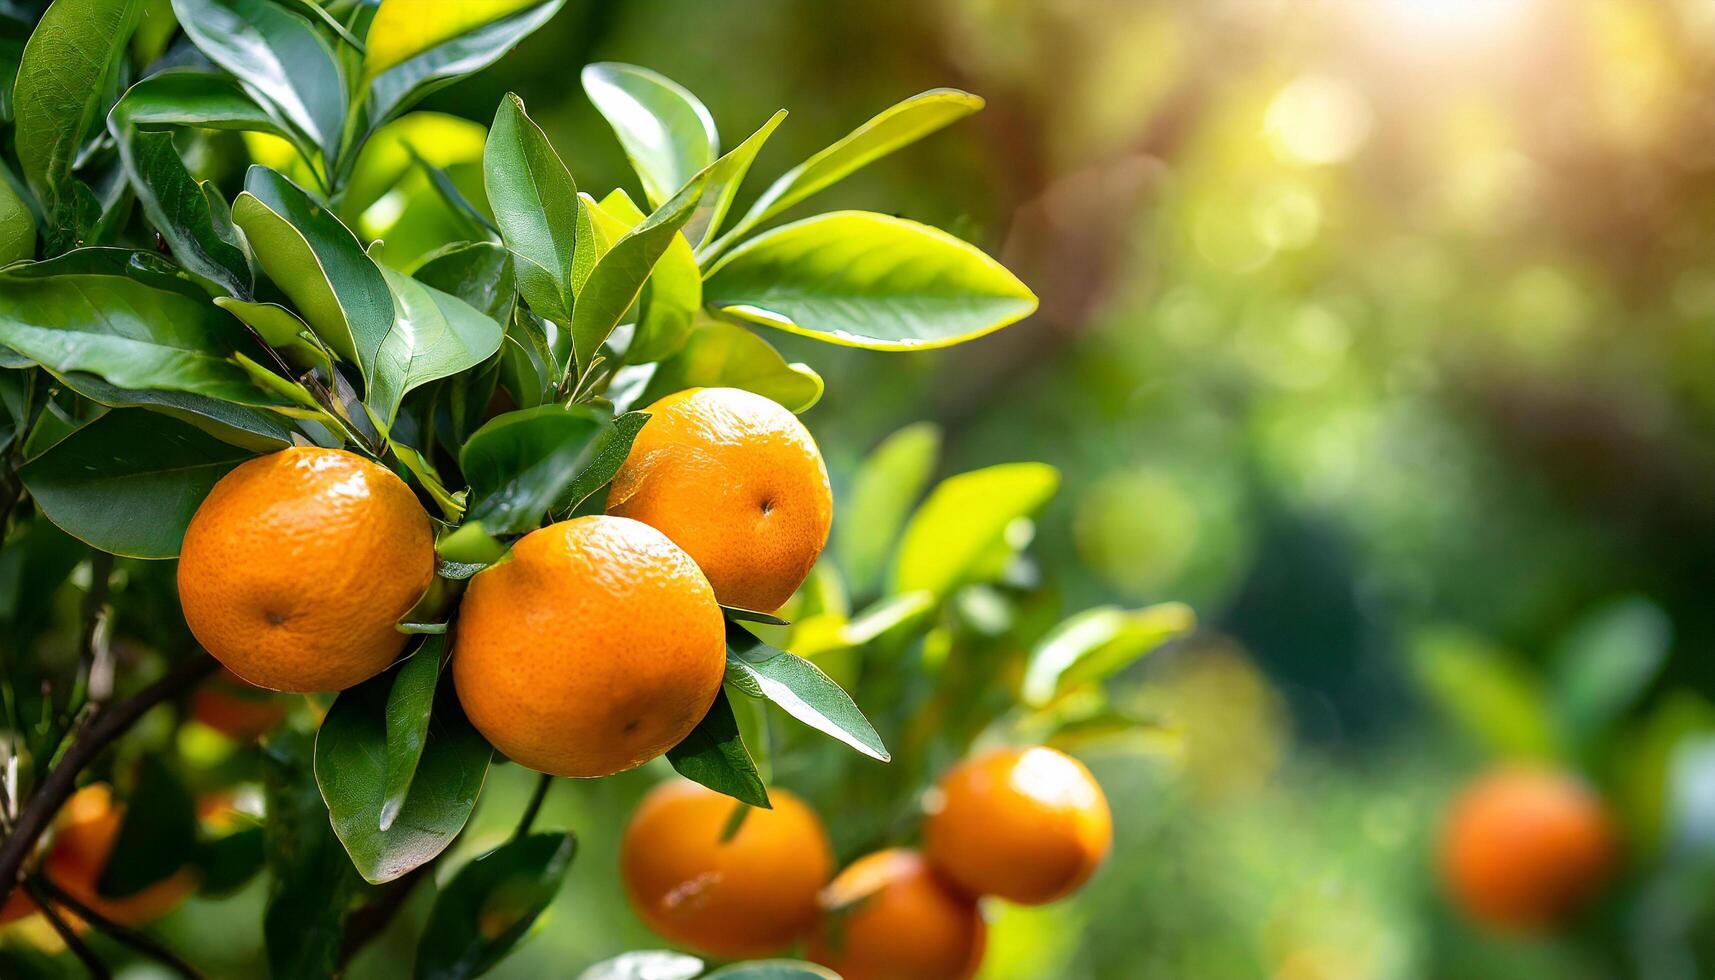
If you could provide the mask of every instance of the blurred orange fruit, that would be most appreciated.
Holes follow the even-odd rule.
[[[686,780],[674,780],[659,785],[643,798],[624,832],[620,855],[622,877],[634,910],[655,932],[670,940],[714,956],[738,959],[782,952],[815,923],[818,894],[833,872],[832,849],[817,814],[797,796],[779,787],[769,790],[773,809],[749,809],[731,840],[721,838],[743,804]]]
[[[629,769],[657,756],[683,739],[703,718],[718,692],[725,670],[724,620],[711,588],[691,558],[658,531],[634,520],[592,515],[558,523],[523,536],[503,561],[473,576],[461,605],[451,661],[457,692],[469,718],[497,749],[524,766],[561,776],[594,777]]]
[[[973,895],[993,895],[1019,904],[1042,904],[1063,897],[1082,885],[1106,857],[1112,842],[1112,818],[1101,787],[1082,763],[1058,751],[1044,747],[1001,748],[963,761],[946,774],[928,800],[929,815],[924,828],[926,853],[948,878]]]
[[[273,694],[248,683],[225,668],[198,686],[191,699],[190,712],[193,719],[235,741],[247,742],[256,738],[283,720],[288,708]]]
[[[349,452],[334,449],[292,448],[242,463],[217,483],[192,518],[185,536],[177,575],[185,619],[199,642],[237,676],[258,687],[297,692],[342,690],[375,676],[396,659],[407,640],[394,626],[425,592],[434,575],[433,539],[428,516],[406,484],[390,470]]]
[[[25,917],[37,911],[37,907],[27,894],[23,887],[19,886],[14,889],[0,908],[0,925],[5,925]]]
[[[107,784],[92,784],[75,792],[56,817],[53,841],[41,868],[47,877],[72,897],[108,919],[127,925],[138,925],[155,920],[169,912],[194,890],[196,880],[190,868],[183,868],[171,876],[124,898],[104,898],[97,888],[120,830],[124,807],[115,804]]]
[[[807,949],[809,958],[839,973],[846,980],[964,980],[973,976],[980,965],[986,942],[986,929],[975,901],[945,882],[921,854],[904,848],[873,853],[849,865],[822,893],[823,915]]]
[[[831,487],[822,456],[809,432],[791,412],[765,397],[734,388],[691,388],[661,399],[645,409],[650,415],[613,482],[607,503],[607,513],[639,520],[661,530],[699,564],[722,604],[771,612],[785,603],[806,577],[826,543],[832,517]]]
[[[1607,808],[1584,783],[1568,773],[1543,768],[1512,767],[1495,770],[1468,785],[1452,803],[1441,837],[1441,873],[1454,900],[1472,919],[1505,931],[1534,932],[1560,923],[1592,897],[1608,879],[1617,861],[1615,833]]]

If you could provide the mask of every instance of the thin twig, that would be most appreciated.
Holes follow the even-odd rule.
[[[528,834],[542,807],[554,777],[546,773],[541,773],[537,784],[512,836],[512,840],[517,840]]]
[[[33,882],[27,882],[25,886],[45,917],[65,944],[77,957],[94,980],[110,980],[112,975],[110,970],[65,921],[49,900],[45,891],[35,887]]]
[[[202,975],[165,946],[143,933],[116,922],[96,911],[67,892],[45,875],[37,874],[27,879],[26,886],[33,895],[44,893],[56,903],[62,905],[97,929],[116,941],[176,972],[189,980],[202,980]]]
[[[85,718],[74,741],[25,805],[13,830],[0,845],[0,905],[20,883],[23,865],[41,835],[74,790],[78,774],[113,741],[123,734],[153,707],[185,691],[214,671],[219,662],[201,651],[171,669],[167,675],[131,697],[108,708],[97,711]]]

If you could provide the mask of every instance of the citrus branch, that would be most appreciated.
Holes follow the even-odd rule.
[[[66,891],[45,875],[36,875],[27,879],[25,887],[34,897],[43,896],[64,907],[116,941],[157,962],[189,980],[202,980],[202,975],[170,950],[147,935],[120,924],[99,913]]]
[[[0,844],[0,905],[19,887],[23,865],[53,818],[73,792],[78,774],[108,746],[155,706],[183,692],[214,671],[219,663],[201,651],[173,668],[168,674],[133,696],[104,709],[99,709],[85,717],[73,742],[23,808],[11,833]]]

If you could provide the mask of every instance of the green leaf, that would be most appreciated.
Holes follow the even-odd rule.
[[[252,454],[214,438],[193,426],[148,411],[115,410],[79,429],[21,468],[20,477],[37,505],[50,520],[70,534],[102,550],[125,557],[159,559],[176,557],[190,519],[215,482]]]
[[[1672,640],[1672,623],[1658,607],[1643,598],[1626,598],[1609,603],[1580,619],[1554,649],[1552,665],[1552,699],[1561,719],[1574,738],[1589,739],[1597,736],[1639,698],[1660,673],[1667,660]]]
[[[442,0],[384,0],[379,5],[367,32],[363,74],[368,79],[436,47],[495,21],[537,4],[541,0],[485,0],[481,2],[447,3]]]
[[[536,919],[558,894],[575,851],[575,839],[571,834],[543,833],[520,837],[472,860],[459,870],[438,896],[418,946],[414,976],[419,980],[464,980],[481,975],[501,960],[526,934]]]
[[[774,626],[791,626],[789,621],[771,613],[722,604],[721,608],[726,618],[735,622],[749,622]]]
[[[426,257],[412,273],[413,278],[443,292],[452,294],[502,325],[510,322],[517,294],[514,278],[512,254],[505,248],[490,242],[466,242],[448,246]]]
[[[810,661],[766,644],[742,626],[729,620],[726,625],[727,651],[726,682],[752,698],[766,698],[803,723],[846,744],[864,754],[884,762],[892,759],[878,734],[846,692]]]
[[[881,157],[902,148],[984,107],[982,98],[956,89],[932,89],[897,103],[779,178],[764,192],[732,230],[713,246],[710,253],[717,253],[756,226]]]
[[[704,962],[695,956],[664,950],[650,950],[625,953],[587,968],[577,976],[577,980],[690,980],[703,972]]]
[[[460,466],[471,489],[471,519],[480,521],[490,534],[521,533],[535,528],[552,505],[567,493],[577,475],[592,458],[609,420],[605,413],[589,406],[549,404],[499,415],[474,432],[460,452]]]
[[[16,261],[32,258],[35,254],[36,240],[35,220],[28,206],[7,181],[0,178],[0,267]]]
[[[251,327],[266,344],[285,355],[287,359],[301,367],[325,366],[331,356],[317,341],[314,331],[290,310],[275,303],[246,301],[217,295],[213,301],[216,306],[230,313]]]
[[[649,418],[646,412],[628,412],[614,418],[601,435],[587,465],[582,468],[554,507],[557,512],[570,512],[611,482],[628,456],[635,438]]]
[[[929,483],[940,456],[941,432],[933,423],[918,423],[902,428],[885,439],[861,463],[849,497],[834,527],[834,547],[853,593],[867,595],[877,589],[904,522]]]
[[[757,130],[718,160],[709,172],[704,194],[683,230],[686,238],[700,250],[709,244],[719,229],[756,156],[773,132],[788,115],[785,109],[777,111]]]
[[[688,241],[682,235],[674,236],[647,280],[639,300],[640,310],[634,334],[625,351],[625,361],[638,364],[658,361],[681,349],[691,330],[694,320],[702,305],[702,275]],[[602,209],[632,228],[647,219],[623,191],[617,189],[601,202]]]
[[[684,777],[749,805],[766,809],[771,808],[766,788],[742,740],[736,718],[724,689],[719,691],[707,714],[684,740],[667,751],[666,755],[673,768]]]
[[[1440,629],[1423,632],[1412,639],[1411,662],[1420,684],[1445,715],[1483,747],[1497,754],[1540,758],[1551,757],[1557,748],[1557,737],[1550,711],[1539,681],[1510,655],[1476,636],[1459,631]]]
[[[785,980],[840,980],[839,975],[823,967],[807,962],[792,960],[767,960],[733,964],[706,974],[707,980]]]
[[[370,84],[368,106],[368,126],[373,129],[435,90],[489,66],[554,16],[564,4],[564,0],[549,0],[514,15],[494,22],[434,47],[382,72]]]
[[[172,135],[164,132],[144,132],[127,125],[116,107],[111,126],[121,159],[150,223],[168,245],[176,261],[190,273],[228,296],[248,297],[253,279],[247,257],[237,244],[223,237],[216,225],[213,208],[201,185],[191,176],[175,148]]]
[[[574,353],[579,370],[586,370],[596,353],[625,313],[637,299],[645,281],[673,242],[682,239],[679,232],[702,192],[702,178],[694,178],[670,200],[616,241],[596,262],[577,297],[571,328]]]
[[[902,536],[892,574],[893,592],[924,590],[944,597],[968,580],[982,561],[1004,540],[1008,526],[1014,521],[1031,516],[1046,503],[1058,487],[1059,475],[1053,467],[1039,463],[1014,463],[989,467],[954,476],[939,483],[910,520]]]
[[[710,307],[742,319],[837,344],[880,350],[901,350],[945,347],[979,337],[1028,316],[1037,306],[1035,295],[998,262],[958,238],[916,222],[865,212],[833,212],[773,229],[731,252],[708,273],[704,300]]]
[[[230,72],[263,98],[319,149],[327,162],[337,159],[347,106],[345,82],[338,58],[322,34],[306,19],[269,0],[171,0],[177,19],[193,42],[211,61]]]
[[[421,385],[473,368],[498,351],[504,332],[500,324],[455,296],[382,266],[381,271],[396,303],[393,324],[380,349],[366,400],[373,417],[383,432],[391,428],[404,395]]]
[[[237,891],[255,877],[265,864],[264,831],[261,826],[250,826],[211,840],[199,841],[192,853],[192,862],[198,873],[198,893],[205,897],[223,897]]]
[[[174,69],[155,74],[139,81],[128,90],[110,113],[109,124],[121,123],[150,130],[184,126],[204,129],[259,132],[290,139],[291,133],[275,115],[251,98],[237,82],[226,74],[188,69]]]
[[[254,408],[200,395],[170,391],[119,388],[92,374],[69,372],[54,376],[69,389],[99,404],[115,408],[141,407],[146,408],[194,426],[224,442],[257,453],[276,451],[291,444],[295,431],[282,415],[270,410]]]
[[[799,414],[818,402],[823,392],[823,380],[813,369],[801,363],[788,363],[767,341],[742,326],[704,318],[678,352],[658,365],[638,402],[646,405],[663,396],[692,387],[734,387],[760,394]]]
[[[13,92],[16,150],[24,178],[49,216],[68,210],[72,169],[84,140],[96,129],[106,103],[108,82],[119,67],[140,10],[139,0],[56,0],[47,9],[24,47]]]
[[[518,290],[535,313],[560,323],[571,322],[573,303],[572,271],[579,206],[575,182],[539,127],[527,115],[519,97],[509,93],[501,102],[487,140],[483,161],[486,194],[505,243],[515,257]]]
[[[393,324],[394,304],[386,280],[351,232],[333,214],[311,200],[305,192],[277,172],[253,165],[246,175],[246,188],[232,207],[233,221],[244,230],[265,272],[293,302],[317,335],[342,357],[358,367],[366,383],[375,378],[375,362]]]
[[[561,374],[556,354],[539,318],[520,306],[515,311],[502,345],[499,382],[521,408],[537,408],[551,398]]]
[[[581,75],[585,92],[613,129],[642,184],[646,198],[652,207],[658,207],[717,158],[718,136],[714,120],[702,103],[686,89],[656,72],[633,65],[609,62],[586,65]]]
[[[427,740],[445,643],[444,635],[430,635],[415,654],[399,667],[389,687],[385,713],[386,741],[385,782],[378,824],[379,830],[388,832],[395,823],[405,803],[419,765]]]
[[[330,825],[329,816],[311,771],[312,741],[310,735],[288,729],[266,742],[263,751],[265,810],[264,842],[270,876],[270,891],[263,924],[271,976],[277,980],[337,976],[347,908],[362,885]]]
[[[195,849],[197,828],[196,803],[178,776],[158,754],[146,754],[139,761],[135,789],[125,803],[124,814],[110,852],[112,856],[102,868],[96,890],[103,898],[118,899],[130,897],[178,872]]]
[[[436,697],[428,734],[405,799],[385,831],[382,827],[389,786],[388,766],[395,756],[389,741],[390,696],[403,667],[341,693],[322,724],[315,744],[315,776],[336,832],[360,875],[372,884],[394,880],[438,856],[465,826],[484,781],[493,749],[469,723],[450,688]],[[401,711],[410,699],[409,693],[401,697]]]
[[[1089,609],[1066,619],[1043,637],[1031,653],[1021,688],[1025,704],[1041,707],[1080,685],[1100,683],[1170,640],[1195,628],[1195,616],[1189,607],[1179,603],[1167,603],[1131,612],[1111,605]]]

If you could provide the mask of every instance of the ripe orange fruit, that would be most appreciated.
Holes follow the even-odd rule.
[[[1441,836],[1441,873],[1454,900],[1473,920],[1508,931],[1535,931],[1557,924],[1591,898],[1607,880],[1617,860],[1615,834],[1607,809],[1585,784],[1569,774],[1547,769],[1516,767],[1495,770],[1471,783],[1453,802]]]
[[[986,942],[986,928],[975,902],[945,882],[922,855],[912,850],[894,849],[873,853],[853,863],[822,892],[824,914],[806,950],[810,959],[839,973],[846,980],[964,980],[973,976],[980,965]]]
[[[193,719],[235,741],[246,742],[253,740],[283,720],[287,713],[286,706],[272,693],[248,684],[229,670],[224,669],[197,687],[191,699],[190,712]]]
[[[498,750],[527,767],[562,776],[595,777],[636,767],[675,745],[701,721],[718,692],[725,670],[724,621],[712,589],[691,558],[658,531],[634,520],[592,515],[558,523],[523,536],[503,561],[473,576],[461,605],[451,661],[457,692],[469,718]]]
[[[826,542],[832,518],[831,489],[823,459],[811,435],[793,414],[767,398],[734,388],[692,388],[663,398],[648,407],[649,417],[612,484],[606,512],[639,520],[662,531],[696,560],[723,604],[773,612],[786,602],[806,577]]]
[[[99,895],[97,887],[120,829],[123,807],[114,803],[108,785],[94,783],[75,792],[56,818],[54,839],[42,866],[46,876],[71,896],[107,918],[124,925],[139,925],[164,916],[195,889],[195,876],[188,867],[125,898],[111,899]]]
[[[386,468],[341,449],[291,448],[241,464],[217,483],[192,518],[185,536],[177,575],[185,620],[200,643],[242,680],[269,689],[300,692],[341,690],[373,677],[397,658],[407,638],[393,627],[426,591],[434,575],[433,539],[428,516],[405,483]]]
[[[38,911],[36,906],[23,887],[19,886],[14,889],[0,908],[0,925],[5,925],[23,918]]]
[[[819,817],[799,797],[779,787],[769,790],[773,809],[750,809],[732,839],[721,839],[741,803],[683,779],[659,784],[642,800],[624,832],[620,850],[621,873],[629,898],[639,917],[662,937],[714,956],[734,959],[765,956],[783,951],[815,923],[818,894],[833,872],[833,854]]]
[[[974,895],[994,895],[1019,904],[1042,904],[1063,897],[1082,885],[1105,858],[1111,846],[1112,818],[1104,793],[1088,770],[1079,761],[1048,747],[1004,748],[965,760],[947,773],[928,801],[929,815],[924,828],[926,853],[953,882]]]

